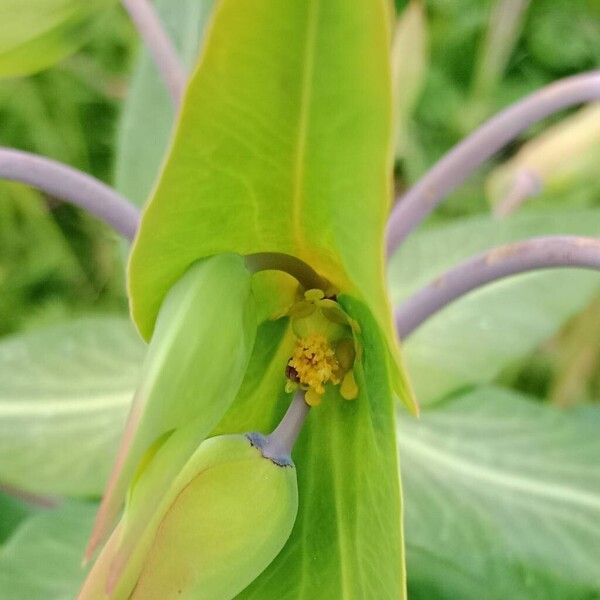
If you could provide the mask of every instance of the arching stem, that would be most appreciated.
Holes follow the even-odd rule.
[[[187,78],[186,71],[173,43],[164,28],[152,4],[147,0],[122,0],[123,5],[129,14],[149,51],[167,87],[176,107],[180,104]]]
[[[135,235],[139,220],[139,211],[134,205],[109,186],[94,178],[71,167],[49,159],[25,152],[0,147],[0,178],[16,181],[30,185],[56,198],[70,202],[85,209],[111,226],[131,241]]]
[[[260,449],[263,456],[282,466],[292,465],[291,454],[294,445],[302,428],[309,411],[310,407],[305,403],[303,391],[298,391],[295,395],[287,411],[278,426],[274,429],[272,433],[266,436],[254,433],[247,434],[252,443]]]
[[[391,214],[388,224],[387,252],[390,256],[415,227],[416,228],[450,192],[469,177],[483,163],[532,124],[558,111],[573,105],[600,99],[600,69],[583,74],[566,78],[543,88],[499,113],[458,144],[431,168],[396,204]]]
[[[322,289],[326,294],[331,291],[331,285],[326,279],[322,277],[309,265],[297,257],[282,253],[272,252],[249,254],[245,258],[246,265],[249,270],[255,272],[271,270],[283,271],[294,277],[306,289]]]
[[[466,260],[446,272],[415,293],[401,304],[395,311],[395,320],[398,333],[401,338],[405,338],[427,319],[452,302],[471,291],[492,282],[517,274],[535,270],[561,267],[580,268],[600,270],[600,238],[569,236],[549,236],[536,238],[521,242],[500,246]]]

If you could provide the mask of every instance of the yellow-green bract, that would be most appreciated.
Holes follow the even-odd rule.
[[[204,40],[202,54],[187,89],[171,149],[154,193],[144,212],[129,264],[129,288],[133,318],[144,338],[149,339],[164,295],[194,260],[222,252],[251,253],[281,253],[300,258],[343,293],[351,294],[369,305],[392,355],[391,370],[398,395],[414,410],[416,405],[397,350],[385,285],[383,236],[391,199],[392,135],[392,101],[390,55],[390,6],[387,0],[243,0],[219,0]]]
[[[295,466],[291,464],[282,466],[263,456],[245,435],[229,435],[211,438],[203,442],[184,467],[156,507],[126,561],[122,562],[118,550],[120,538],[130,518],[136,519],[136,501],[153,487],[148,480],[160,475],[159,470],[151,468],[144,472],[131,491],[131,497],[123,518],[95,565],[80,595],[80,600],[172,600],[231,600],[262,572],[279,552],[290,534],[296,515],[298,502]],[[174,441],[166,440],[163,451],[169,453]]]

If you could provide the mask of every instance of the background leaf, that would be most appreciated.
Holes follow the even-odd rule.
[[[512,391],[495,388],[481,388],[430,410],[424,410],[421,421],[399,418],[398,429],[405,495],[408,568],[411,598],[499,600],[505,598],[559,600],[597,598],[600,593],[600,573],[597,560],[600,553],[600,472],[597,467],[600,448],[597,426],[600,410],[589,407],[592,418],[566,414],[530,401]]]
[[[531,352],[536,346],[556,332],[565,321],[584,307],[600,290],[600,279],[597,273],[556,270],[523,275],[501,281],[476,291],[449,306],[421,326],[405,341],[405,359],[420,403],[426,404],[460,387],[491,381],[507,366]],[[502,221],[486,217],[476,217],[414,233],[392,259],[389,269],[390,288],[395,305],[439,274],[468,256],[500,244],[542,234],[563,234],[596,235],[600,229],[600,212],[592,210],[575,212],[548,212],[541,214],[520,214]]]
[[[95,504],[69,502],[56,509],[42,512],[24,521],[10,540],[0,550],[0,589],[4,598],[12,600],[73,600],[86,572],[81,566],[81,559],[86,540],[96,508]]]
[[[115,0],[96,0],[92,2],[85,0],[4,0],[0,6],[0,78],[30,74],[43,69],[62,59],[78,49],[84,43],[97,16]]]
[[[144,45],[140,42],[139,55],[136,61],[126,99],[124,103],[118,133],[115,168],[115,186],[127,197],[140,206],[144,203],[159,172],[169,139],[175,115],[172,99],[169,95],[152,59]],[[156,0],[156,9],[166,29],[177,48],[184,63],[191,68],[198,55],[200,40],[214,0]]]
[[[93,495],[102,491],[130,403],[132,391],[135,387],[145,348],[126,318],[110,317],[88,317],[7,338],[0,343],[0,481],[31,492],[43,494]]]
[[[162,297],[190,263],[201,257],[222,252],[281,252],[300,257],[345,292],[359,289],[366,296],[380,323],[388,324],[388,310],[381,278],[383,253],[382,238],[391,193],[389,185],[391,113],[391,91],[389,67],[389,13],[386,1],[310,1],[249,0],[242,5],[232,0],[221,1],[207,37],[202,56],[188,88],[171,151],[152,200],[147,206],[130,261],[130,288],[133,316],[145,338],[150,334]]]

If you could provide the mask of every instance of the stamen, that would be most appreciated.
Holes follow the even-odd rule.
[[[325,392],[324,385],[329,382],[336,384],[340,383],[339,374],[339,366],[334,349],[330,345],[326,337],[318,333],[314,333],[298,340],[293,356],[288,363],[296,372],[301,384],[311,389],[320,396]]]

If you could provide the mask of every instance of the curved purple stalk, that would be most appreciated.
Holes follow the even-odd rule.
[[[135,235],[139,220],[139,211],[135,206],[109,186],[94,178],[73,168],[56,161],[25,152],[0,147],[0,178],[21,182],[35,187],[52,196],[72,203],[85,209],[111,226],[131,241]]]
[[[141,36],[153,59],[168,89],[174,103],[177,107],[181,101],[187,78],[187,73],[171,40],[164,28],[152,4],[147,0],[122,0],[122,3]]]
[[[549,85],[530,95],[496,115],[457,145],[431,168],[397,203],[391,213],[388,225],[387,251],[390,256],[407,236],[453,189],[466,180],[473,171],[529,126],[553,113],[573,105],[600,99],[600,69],[583,74],[567,78]]]
[[[473,257],[459,264],[432,281],[403,302],[395,311],[395,320],[398,333],[401,338],[406,337],[428,318],[458,298],[477,288],[506,277],[534,270],[563,267],[580,268],[600,270],[600,238],[569,236],[548,236],[500,246]]]
[[[310,408],[306,403],[304,397],[304,391],[298,390],[294,396],[284,416],[273,432],[266,436],[265,435],[253,433],[247,435],[253,444],[260,448],[262,455],[283,466],[293,464],[291,460],[291,453],[295,443],[302,428]]]

